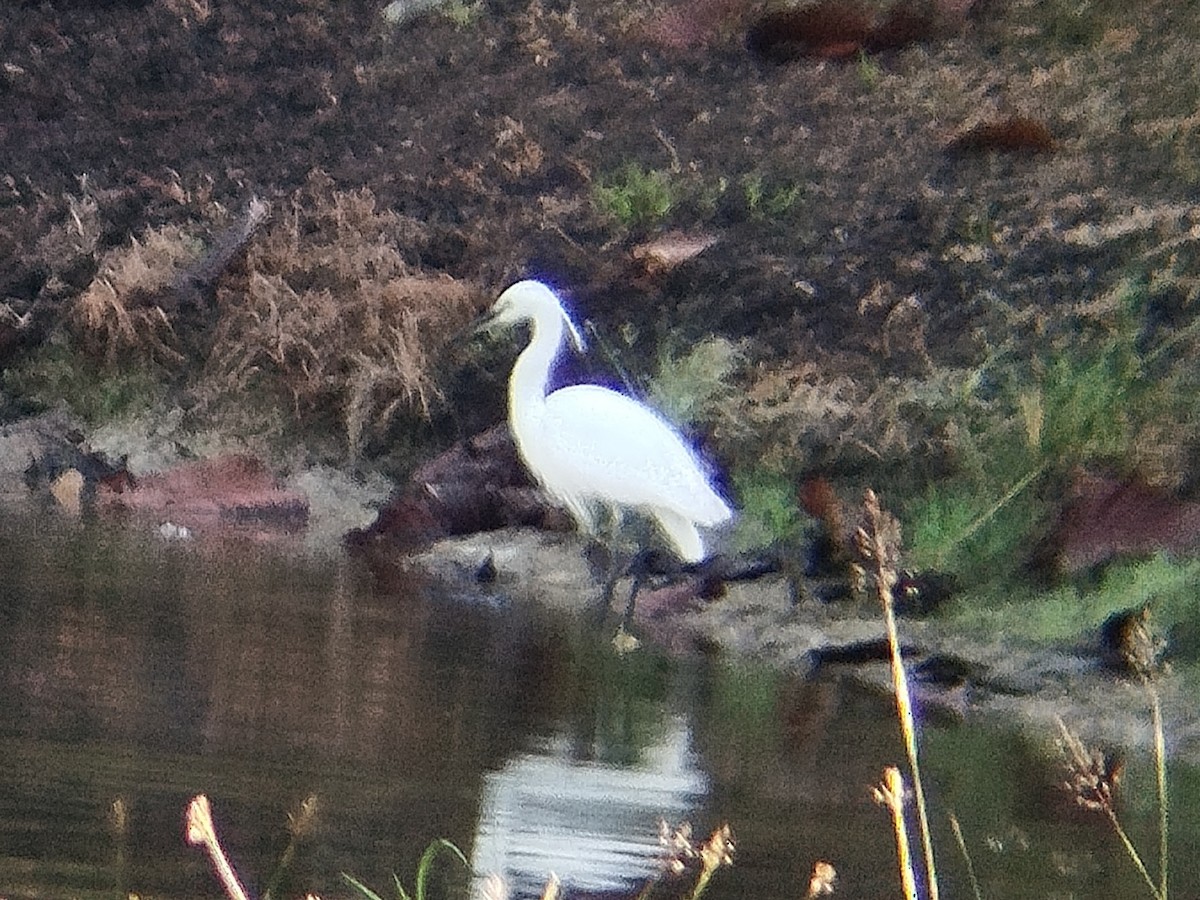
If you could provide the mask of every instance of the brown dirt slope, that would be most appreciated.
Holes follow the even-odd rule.
[[[780,66],[754,59],[745,48],[744,30],[759,8],[727,2],[677,6],[535,0],[493,0],[391,27],[368,0],[112,0],[102,3],[43,0],[5,4],[0,18],[0,297],[15,318],[81,293],[92,281],[100,253],[152,228],[204,218],[214,203],[237,211],[254,195],[284,201],[319,168],[343,191],[369,188],[381,208],[422,224],[402,250],[412,271],[469,281],[488,294],[519,274],[541,274],[568,289],[590,317],[627,330],[633,344],[648,350],[667,339],[682,347],[709,332],[752,337],[758,357],[812,359],[829,369],[887,375],[912,365],[906,354],[889,348],[884,325],[899,303],[921,311],[924,339],[937,361],[975,361],[1015,332],[1052,328],[1073,305],[1101,294],[1147,248],[1190,233],[1198,216],[1187,200],[1199,176],[1194,58],[1187,40],[1195,13],[1173,4],[988,3],[970,11],[945,3],[938,33],[904,49],[846,61],[803,59]],[[597,211],[594,189],[629,164],[664,174],[672,202],[664,217],[628,227]],[[1044,123],[1055,139],[1053,154],[946,153],[957,136],[1015,113]],[[642,278],[628,251],[646,233],[673,227],[714,233],[716,245],[672,272]],[[71,225],[82,197],[95,206],[95,243],[71,247]]]

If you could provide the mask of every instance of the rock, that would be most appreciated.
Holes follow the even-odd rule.
[[[1200,552],[1200,501],[1182,499],[1135,478],[1123,479],[1095,472],[1080,472],[1075,474],[1066,494],[1068,498],[1061,514],[1038,556],[1037,562],[1058,575],[1075,575],[1098,567],[1119,557],[1146,557],[1162,551],[1191,557]]]
[[[1049,127],[1044,121],[1026,115],[1015,114],[1002,118],[982,121],[956,137],[946,146],[946,153],[961,154],[995,152],[1032,154],[1053,152],[1057,146]]]
[[[36,416],[22,419],[0,426],[0,494],[26,493],[29,468],[48,458],[75,454],[77,442],[71,438],[79,433],[79,423],[64,411],[55,410]],[[51,474],[53,478],[71,465],[67,464]]]
[[[417,469],[408,482],[380,512],[375,522],[367,528],[348,533],[347,544],[360,550],[383,544],[389,550],[418,548],[440,538],[484,532],[517,525],[541,526],[565,520],[548,505],[529,479],[505,425],[499,425],[459,443]]]
[[[1113,672],[1132,677],[1149,677],[1162,671],[1166,644],[1153,630],[1150,620],[1150,608],[1147,603],[1138,607],[1120,610],[1107,617],[1100,627],[1099,648],[1102,663]]]
[[[102,511],[124,510],[165,520],[193,532],[210,532],[235,526],[252,526],[257,530],[286,532],[305,527],[309,511],[307,498],[298,492],[282,488],[261,461],[247,455],[232,454],[206,460],[185,462],[165,471],[140,478],[131,488],[117,492],[102,485],[97,490],[97,508]]]
[[[50,483],[50,492],[59,506],[74,516],[79,516],[81,512],[85,483],[83,475],[76,469],[71,468],[65,471]]]
[[[814,4],[775,10],[760,17],[747,32],[746,44],[752,54],[771,61],[786,61],[803,57],[841,60],[857,58],[861,54],[893,50],[935,38],[943,29],[935,9],[915,7],[902,3],[895,4],[883,17],[862,4],[826,1]]]

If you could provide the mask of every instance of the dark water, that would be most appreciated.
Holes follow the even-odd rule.
[[[517,894],[537,894],[551,870],[577,895],[633,895],[656,870],[658,820],[691,821],[699,837],[727,820],[737,835],[737,863],[717,876],[709,897],[802,898],[814,860],[830,860],[840,873],[838,897],[897,897],[893,841],[887,817],[868,797],[884,766],[903,759],[887,702],[835,678],[809,684],[763,669],[717,661],[673,662],[646,652],[616,659],[604,639],[566,618],[504,602],[469,603],[416,580],[382,585],[351,562],[291,557],[246,546],[169,545],[142,535],[8,518],[0,531],[0,897],[195,897],[221,894],[203,854],[183,841],[183,811],[194,794],[208,794],[222,841],[254,896],[346,896],[345,871],[390,897],[393,872],[411,889],[416,861],[431,839],[448,837],[482,873],[500,871]],[[1034,742],[1007,732],[931,720],[923,732],[924,761],[934,812],[945,896],[971,896],[965,866],[946,823],[951,810],[960,821],[985,897],[1134,897],[1148,894],[1103,820],[1072,813],[1052,787],[1056,774]],[[1200,875],[1188,847],[1197,833],[1194,772],[1173,772],[1174,897],[1200,896]],[[1156,868],[1153,792],[1147,761],[1130,760],[1125,819],[1153,872]],[[316,823],[278,874],[289,839],[288,818],[310,795],[318,799]],[[435,895],[467,896],[470,875],[447,857],[436,868]]]

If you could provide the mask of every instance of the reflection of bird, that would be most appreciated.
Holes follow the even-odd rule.
[[[616,518],[627,508],[652,517],[683,562],[700,563],[707,555],[698,527],[713,527],[731,518],[732,511],[710,484],[697,458],[681,436],[654,411],[631,398],[598,385],[577,385],[546,393],[551,365],[560,349],[565,330],[581,351],[583,340],[554,293],[541,282],[526,280],[512,285],[501,294],[490,313],[495,324],[531,323],[531,341],[514,364],[509,383],[510,429],[526,466],[552,498],[566,507],[584,530],[595,532],[597,509],[608,509]]]

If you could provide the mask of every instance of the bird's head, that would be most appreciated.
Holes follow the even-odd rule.
[[[581,353],[585,351],[586,345],[579,330],[564,309],[558,297],[547,285],[535,280],[523,280],[512,285],[502,292],[489,312],[485,327],[515,324],[531,320],[536,327],[540,325],[548,327],[558,319],[566,328],[575,347]]]

